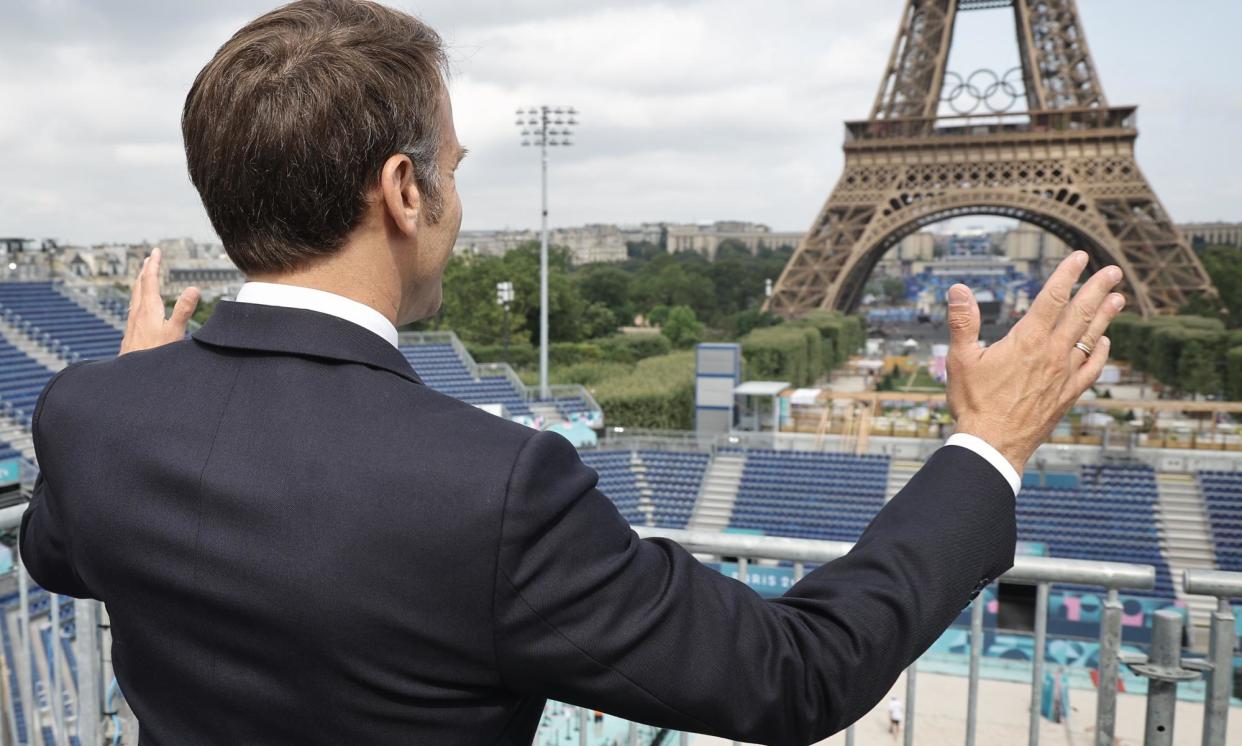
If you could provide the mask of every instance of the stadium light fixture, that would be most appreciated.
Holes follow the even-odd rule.
[[[504,281],[497,283],[497,303],[504,308],[503,360],[508,364],[508,357],[510,334],[510,307],[515,297],[513,283],[508,281]]]
[[[568,106],[540,105],[516,109],[515,124],[520,130],[522,147],[539,147],[541,155],[541,173],[542,195],[540,267],[540,325],[539,386],[541,399],[548,399],[548,187],[548,147],[568,147],[572,145],[573,128],[578,125],[576,108]]]

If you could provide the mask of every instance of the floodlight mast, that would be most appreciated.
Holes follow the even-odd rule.
[[[542,196],[540,268],[540,314],[539,395],[542,400],[549,397],[548,380],[548,217],[548,147],[571,147],[572,127],[577,125],[577,111],[572,107],[540,105],[535,107],[517,109],[515,123],[521,130],[523,146],[538,146],[541,151],[541,174]]]

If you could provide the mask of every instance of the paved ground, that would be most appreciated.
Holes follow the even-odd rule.
[[[965,722],[967,678],[921,672],[918,677],[914,742],[918,746],[961,746],[965,741]],[[1020,746],[1027,743],[1029,685],[985,680],[980,682],[980,717],[977,728],[977,746]],[[1040,744],[1046,746],[1094,746],[1095,693],[1073,689],[1070,694],[1071,716],[1068,726],[1041,720]],[[1119,695],[1116,736],[1118,746],[1142,746],[1146,703],[1142,696]],[[889,735],[887,709],[882,704],[858,722],[855,728],[855,746],[889,746],[902,743],[900,738]],[[1176,746],[1200,746],[1203,704],[1178,702],[1173,741]],[[1230,714],[1228,743],[1242,744],[1242,708],[1234,707]],[[703,736],[691,736],[690,746],[726,746],[730,742]],[[845,746],[845,735],[839,734],[821,743],[833,746]],[[904,699],[904,677],[893,690]]]

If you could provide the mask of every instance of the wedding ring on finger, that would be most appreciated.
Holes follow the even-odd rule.
[[[1091,346],[1088,345],[1081,341],[1075,343],[1074,347],[1083,352],[1087,357],[1091,356],[1093,351]]]

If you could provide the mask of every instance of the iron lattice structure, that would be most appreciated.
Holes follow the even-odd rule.
[[[869,119],[846,123],[844,172],[776,284],[765,309],[790,317],[818,308],[853,310],[872,269],[886,251],[919,228],[956,216],[986,214],[1012,217],[1047,229],[1073,248],[1087,249],[1096,267],[1115,262],[1125,271],[1129,307],[1145,315],[1174,312],[1194,294],[1216,293],[1201,263],[1172,222],[1135,160],[1135,107],[1109,107],[1091,57],[1074,0],[907,0],[896,40]],[[1013,8],[1021,67],[1004,75],[983,71],[964,77],[945,70],[957,12],[996,7]],[[1015,103],[1025,101],[1025,111],[1012,111]],[[949,116],[940,115],[943,104],[952,106]]]

